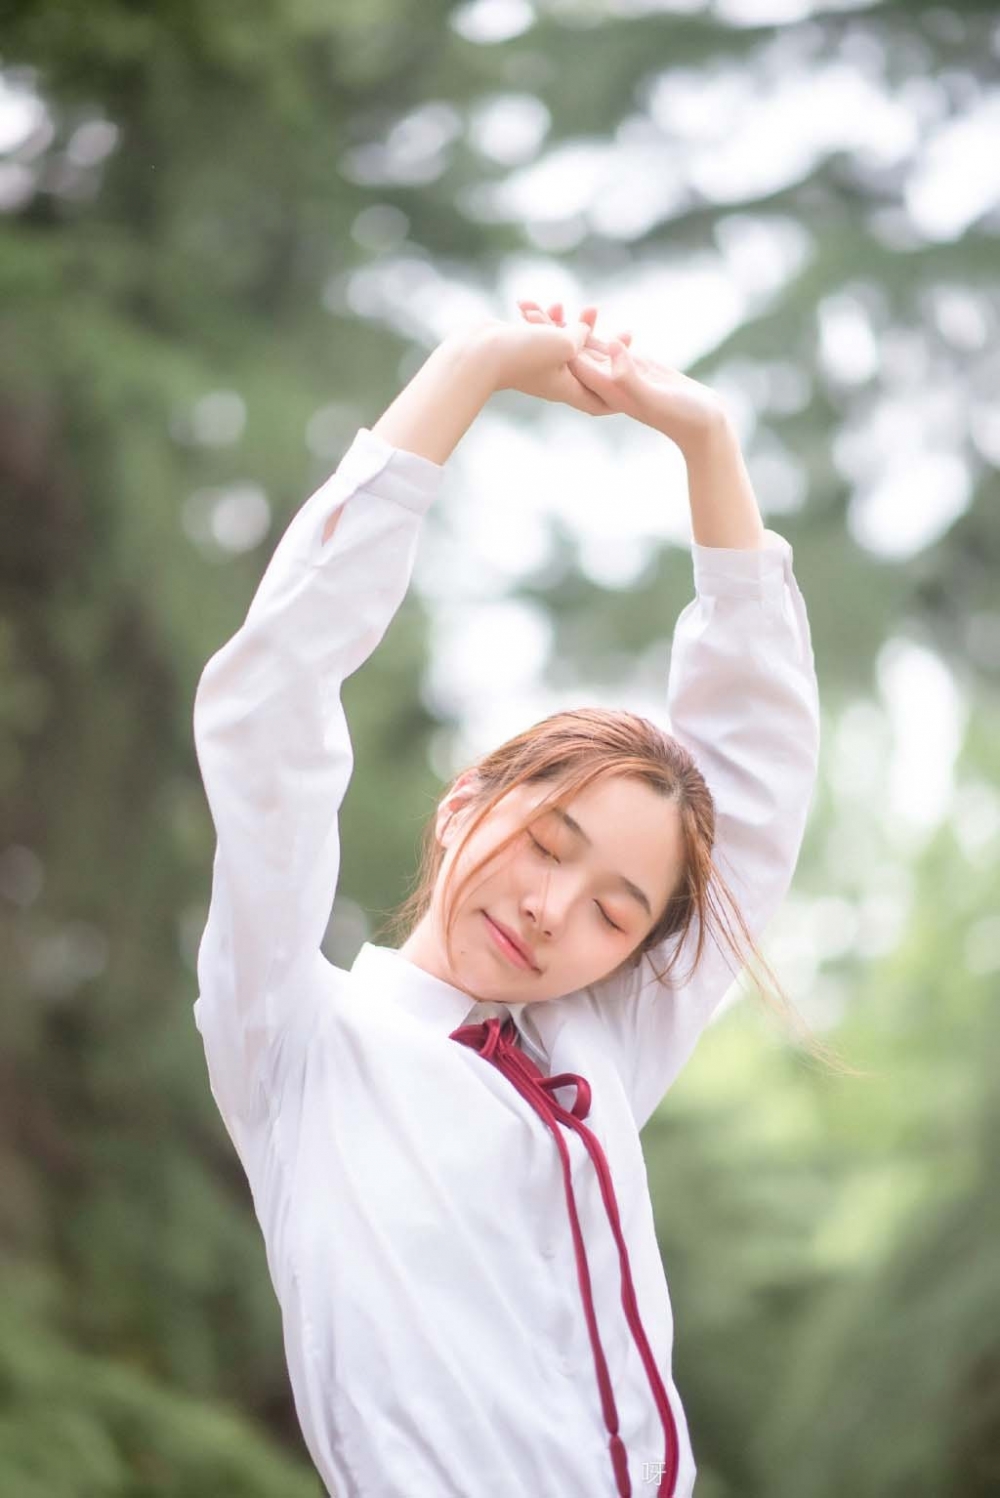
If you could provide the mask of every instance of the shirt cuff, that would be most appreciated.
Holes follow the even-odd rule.
[[[774,530],[765,529],[762,546],[755,548],[729,548],[708,546],[693,542],[691,548],[695,590],[699,596],[725,596],[764,599],[779,591],[792,575],[793,550],[789,542]]]
[[[337,468],[337,477],[347,483],[351,489],[362,489],[398,503],[420,515],[425,513],[440,490],[444,467],[423,456],[395,447],[368,428],[361,428]]]

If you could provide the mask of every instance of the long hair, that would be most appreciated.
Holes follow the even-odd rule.
[[[468,807],[472,814],[442,891],[446,949],[451,960],[450,940],[461,894],[486,863],[506,849],[526,830],[520,825],[471,870],[451,900],[447,896],[462,847],[508,793],[521,786],[552,783],[552,792],[531,811],[532,820],[553,803],[571,798],[602,777],[619,776],[640,780],[677,807],[681,836],[683,867],[667,902],[651,929],[616,971],[635,970],[645,954],[670,941],[675,949],[661,971],[650,963],[660,983],[686,983],[696,970],[709,936],[735,958],[737,973],[755,961],[770,981],[770,988],[756,979],[756,988],[769,1008],[805,1036],[804,1049],[837,1073],[864,1076],[849,1066],[807,1027],[757,946],[736,900],[712,859],[716,819],[713,797],[691,754],[675,738],[644,717],[625,710],[588,707],[558,712],[540,721],[481,757],[475,764],[476,786]],[[432,816],[424,828],[419,863],[410,894],[378,931],[403,942],[429,909],[444,856]],[[697,935],[689,972],[678,978],[675,967],[690,929]]]

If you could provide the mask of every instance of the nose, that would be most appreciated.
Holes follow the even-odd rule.
[[[546,874],[539,888],[525,895],[524,904],[525,911],[540,933],[550,938],[563,928],[573,897],[567,881],[554,880],[551,869]]]

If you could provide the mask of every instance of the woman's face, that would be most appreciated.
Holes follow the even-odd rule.
[[[643,782],[609,775],[550,809],[531,815],[551,791],[551,785],[533,784],[509,792],[471,837],[451,877],[451,892],[457,891],[466,871],[492,850],[521,822],[528,826],[505,851],[493,853],[461,897],[452,929],[452,965],[444,948],[442,891],[465,826],[474,818],[467,804],[438,826],[446,850],[430,909],[401,950],[414,962],[479,999],[526,1003],[561,996],[605,977],[624,962],[658,920],[682,871],[682,845],[677,807]],[[498,929],[503,927],[527,950],[529,962],[517,960]]]

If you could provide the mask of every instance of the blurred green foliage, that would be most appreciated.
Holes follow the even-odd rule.
[[[215,1112],[192,1019],[194,949],[206,908],[213,836],[190,740],[190,700],[202,664],[239,623],[277,535],[354,434],[389,402],[418,352],[388,318],[352,307],[344,278],[394,249],[357,231],[358,214],[377,203],[405,214],[407,250],[488,291],[508,254],[529,250],[522,225],[462,211],[471,190],[506,175],[459,131],[432,170],[373,180],[351,163],[429,100],[464,117],[482,98],[534,92],[551,115],[547,145],[613,137],[654,76],[747,67],[783,36],[809,56],[880,67],[887,91],[934,79],[942,115],[958,115],[996,69],[993,5],[871,4],[773,27],[579,1],[538,4],[535,25],[490,45],[476,43],[446,0],[259,1],[239,7],[10,0],[0,41],[0,78],[45,104],[34,128],[0,158],[0,738],[0,1203],[4,1312],[0,1322],[0,1492],[13,1498],[318,1493],[291,1407],[276,1310],[246,1185]],[[932,305],[942,285],[997,299],[996,208],[956,236],[893,242],[879,226],[905,215],[905,174],[840,150],[812,161],[790,185],[721,206],[698,194],[630,240],[589,231],[562,257],[583,284],[702,253],[739,211],[809,228],[812,258],[690,373],[710,381],[784,359],[807,373],[809,399],[762,415],[759,432],[786,447],[803,467],[808,503],[772,521],[792,542],[811,617],[827,726],[825,771],[795,886],[801,896],[855,898],[871,859],[904,862],[909,898],[905,929],[879,954],[847,950],[822,964],[845,1008],[833,1039],[874,1076],[847,1082],[807,1068],[750,1004],[737,1005],[712,1032],[643,1137],[678,1329],[676,1361],[701,1472],[698,1498],[983,1498],[1000,1490],[1000,1256],[997,1251],[996,957],[997,837],[961,835],[1000,770],[997,470],[964,432],[971,502],[938,540],[904,559],[875,558],[853,539],[837,435],[888,394],[877,373],[858,393],[823,377],[816,307],[845,288],[865,291],[886,344],[907,334],[927,373],[996,419],[995,311],[986,343],[949,339]],[[412,593],[376,655],[344,693],[358,764],[343,816],[343,908],[378,916],[401,899],[437,782],[429,755],[440,725],[419,692],[427,644],[425,605]],[[970,710],[956,777],[967,804],[911,855],[891,844],[876,792],[852,800],[830,772],[840,712],[873,693],[881,647],[900,634],[924,643],[952,668]],[[688,558],[665,547],[635,589],[601,589],[577,570],[521,588],[552,615],[559,672],[587,680],[667,633],[663,594],[680,605],[691,589]],[[205,540],[213,493],[254,485],[272,507],[267,533],[243,548]],[[199,437],[191,412],[216,391],[238,393],[230,436]],[[349,961],[352,933],[334,919],[330,952]]]

